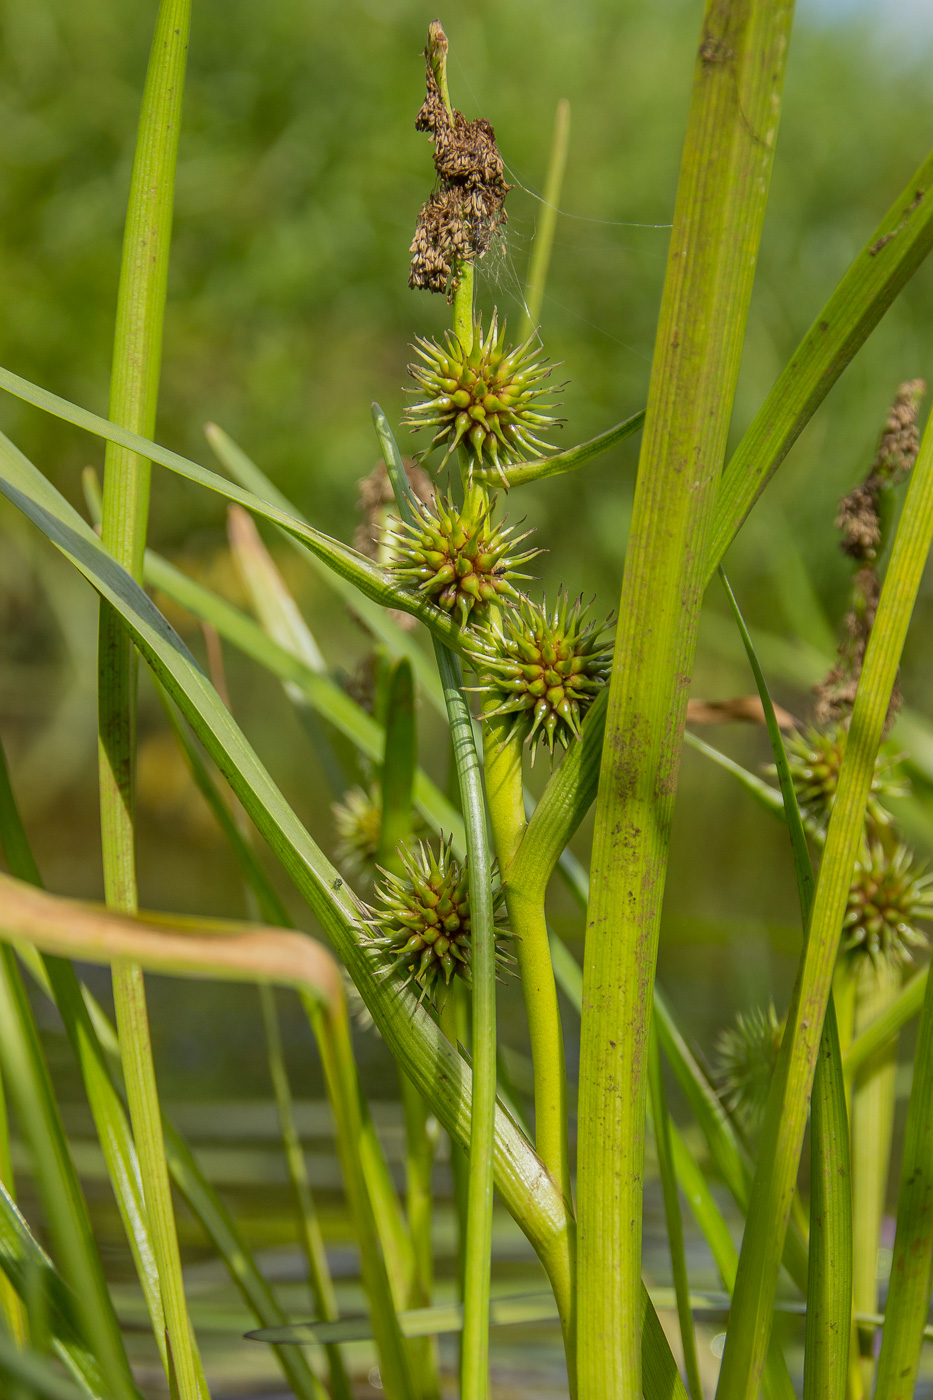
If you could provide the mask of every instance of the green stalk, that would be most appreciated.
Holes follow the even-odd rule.
[[[348,1202],[361,1255],[361,1268],[379,1352],[382,1381],[388,1400],[413,1400],[416,1394],[407,1351],[399,1327],[388,1276],[380,1253],[378,1230],[361,1158],[360,1143],[365,1129],[345,999],[341,992],[326,1009],[317,1001],[303,994],[306,1011],[317,1041],[337,1132],[337,1142]]]
[[[317,1310],[323,1320],[334,1321],[339,1317],[336,1297],[327,1262],[323,1238],[307,1172],[307,1167],[294,1116],[292,1097],[284,1057],[274,989],[266,982],[258,985],[270,1074],[295,1203],[301,1240],[308,1266],[311,1289]],[[351,1400],[350,1382],[338,1347],[329,1344],[326,1349],[333,1400]]]
[[[0,1273],[0,1309],[7,1332],[17,1347],[23,1347],[28,1339],[28,1323],[25,1309],[13,1285],[5,1273]],[[2,1075],[0,1071],[0,1187],[5,1188],[10,1197],[15,1200],[15,1188],[10,1151],[9,1118]]]
[[[897,1226],[876,1386],[875,1400],[911,1400],[914,1394],[929,1307],[933,1256],[933,979],[928,979],[914,1060],[914,1072],[908,1109],[897,1211]]]
[[[688,1273],[684,1248],[683,1224],[680,1209],[677,1179],[673,1156],[673,1145],[657,1037],[653,1029],[650,1034],[648,1074],[653,1123],[663,1195],[676,1301],[688,1388],[692,1400],[703,1400],[703,1390],[699,1367],[695,1330],[690,1306]]]
[[[853,1307],[859,1313],[875,1313],[878,1306],[877,1266],[886,1198],[896,1099],[897,1039],[893,1038],[864,1065],[853,1081],[851,1100],[853,1271]],[[889,1006],[899,990],[900,973],[883,962],[877,966],[869,956],[850,956],[841,972],[854,982],[854,1035],[858,1034]],[[863,1385],[869,1393],[874,1370],[872,1331],[862,1328],[858,1332]]]
[[[488,1379],[489,1313],[496,1091],[496,974],[491,863],[486,838],[486,811],[480,767],[474,739],[472,717],[464,694],[460,664],[455,655],[434,637],[435,652],[446,703],[466,833],[472,940],[472,1067],[473,1099],[471,1119],[467,1230],[463,1262],[464,1294],[464,1328],[461,1352],[461,1400],[486,1400]],[[472,266],[463,265],[454,304],[454,330],[466,350],[472,347]],[[401,516],[410,524],[414,519],[407,479],[401,464],[390,451],[385,461]]]
[[[382,868],[401,876],[403,869],[398,847],[411,836],[414,777],[417,765],[414,681],[410,662],[404,657],[394,664],[387,682],[384,759],[381,768],[382,817],[377,862]],[[409,1308],[426,1307],[431,1303],[433,1276],[432,1227],[432,1178],[437,1129],[425,1102],[402,1069],[399,1074],[406,1135],[406,1206],[412,1249],[412,1265],[405,1306]],[[430,1337],[409,1343],[419,1396],[424,1400],[438,1400],[437,1345]]]
[[[913,976],[879,1016],[864,1028],[845,1050],[842,1067],[847,1075],[855,1075],[867,1061],[903,1029],[922,1010],[929,973],[929,968],[924,968]]]
[[[92,1235],[85,1202],[73,1167],[47,1068],[27,998],[12,949],[5,943],[0,949],[0,1063],[30,1155],[49,1230],[62,1272],[74,1293],[84,1339],[95,1356],[108,1389],[108,1400],[139,1400]]]
[[[647,1040],[669,836],[718,475],[723,461],[771,169],[793,5],[762,0],[727,6],[710,0],[703,22],[651,379],[621,602],[596,813],[585,966],[580,1079],[578,1196],[580,1229],[578,1350],[581,1400],[634,1400],[641,1392],[641,1236]]]
[[[540,325],[541,310],[550,262],[569,145],[570,103],[563,97],[557,105],[542,206],[534,238],[525,291],[525,310],[519,337],[521,343]]]
[[[512,880],[513,862],[521,844],[526,825],[522,786],[522,735],[507,716],[487,721],[484,727],[485,777],[492,835],[500,869],[523,992],[533,1062],[535,1119],[535,1146],[540,1158],[570,1206],[572,1201],[568,1143],[567,1090],[563,1036],[542,891]],[[485,707],[496,708],[497,700],[490,697]]]
[[[109,414],[115,422],[151,436],[155,426],[178,141],[190,17],[190,0],[161,0],[143,98],[126,221],[117,309]],[[187,1312],[155,1078],[142,972],[137,965],[119,960],[112,968],[114,999],[127,1094],[166,1319],[170,1384],[177,1384],[180,1400],[195,1400],[199,1392],[195,1344]],[[100,799],[104,882],[108,907],[129,912],[136,911],[134,790],[136,662],[132,644],[118,616],[103,603],[100,618],[99,673]],[[102,543],[138,582],[142,577],[150,478],[149,461],[108,443],[103,490]]]
[[[805,1354],[805,1400],[844,1400],[847,1382],[852,1292],[851,1178],[845,1089],[834,1003],[830,997],[821,1036],[819,1055],[814,1076],[811,1127],[811,1199]],[[754,645],[722,567],[720,573],[752,669],[763,708],[776,768],[794,861],[802,923],[808,930],[813,905],[814,881],[806,834],[783,741],[771,697]],[[774,1351],[774,1333],[769,1340],[769,1361]]]
[[[818,1047],[818,1037],[828,1003],[851,877],[863,833],[866,805],[906,633],[933,534],[933,432],[928,424],[908,489],[860,681],[828,831],[805,949],[770,1095],[742,1250],[733,1312],[720,1375],[719,1400],[752,1400],[770,1330],[779,1263],[797,1174]]]

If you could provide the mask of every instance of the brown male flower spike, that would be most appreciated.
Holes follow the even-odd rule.
[[[450,301],[457,285],[456,263],[472,262],[487,251],[498,228],[505,222],[504,200],[511,187],[504,181],[504,169],[492,126],[482,118],[470,122],[450,105],[446,87],[447,39],[438,20],[430,25],[426,50],[426,97],[415,121],[416,130],[428,132],[434,144],[434,162],[439,184],[421,210],[411,248],[410,288],[445,293]]]

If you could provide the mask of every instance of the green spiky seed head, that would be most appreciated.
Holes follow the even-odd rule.
[[[478,491],[469,494],[462,510],[458,510],[449,497],[438,496],[431,505],[413,503],[415,514],[413,523],[393,521],[395,557],[391,569],[398,583],[426,594],[437,607],[457,615],[465,625],[474,613],[481,618],[490,604],[519,598],[513,582],[530,578],[517,569],[541,552],[536,549],[521,551],[516,549],[531,531],[515,536],[514,528],[492,522],[491,511],[495,501],[488,503]]]
[[[362,905],[366,944],[382,950],[396,968],[407,972],[406,982],[417,982],[423,996],[435,996],[439,983],[446,987],[456,975],[471,986],[471,917],[467,867],[452,854],[450,839],[442,843],[438,855],[422,841],[414,851],[400,845],[398,851],[404,870],[403,876],[385,872],[376,889],[374,906]],[[494,927],[497,941],[508,936],[501,888],[494,892]],[[497,948],[497,960],[502,966],[509,960],[504,949]]]
[[[773,1002],[766,1007],[738,1013],[734,1026],[721,1031],[716,1043],[716,1074],[720,1095],[727,1109],[751,1132],[760,1127],[783,1034],[783,1026],[777,1016]]]
[[[820,827],[825,828],[836,794],[847,734],[844,724],[834,724],[824,730],[810,725],[804,730],[792,732],[785,741],[790,773],[802,812]],[[877,826],[888,826],[892,817],[883,804],[891,798],[905,795],[908,790],[907,783],[895,772],[899,757],[883,750],[877,756],[866,812],[869,821]]]
[[[910,849],[901,843],[890,856],[878,842],[871,842],[864,850],[855,870],[843,923],[843,950],[851,954],[867,953],[877,965],[883,960],[894,966],[912,961],[913,950],[928,946],[928,936],[917,927],[918,923],[933,920],[933,877],[917,864]]]
[[[433,429],[434,437],[422,457],[439,447],[444,449],[441,468],[460,443],[469,448],[475,464],[500,470],[501,466],[554,450],[537,436],[561,421],[542,411],[557,405],[541,402],[550,368],[545,360],[533,358],[533,336],[518,347],[506,347],[504,323],[500,333],[496,311],[485,336],[481,318],[474,323],[473,348],[467,355],[456,336],[448,332],[443,345],[419,337],[414,348],[419,362],[408,368],[419,389],[409,391],[419,397],[406,411],[403,421],[416,431],[424,426]]]
[[[518,607],[503,613],[497,627],[479,628],[472,658],[483,683],[477,688],[499,702],[484,711],[484,719],[511,715],[535,754],[537,743],[545,743],[553,759],[555,739],[565,747],[581,736],[581,721],[611,672],[612,641],[603,636],[612,619],[601,625],[586,621],[588,609],[579,598],[571,604],[568,593],[560,592],[555,608],[548,610],[546,599],[539,605],[523,596]]]
[[[355,787],[347,791],[342,802],[332,804],[332,809],[337,835],[335,854],[339,865],[349,874],[374,874],[375,861],[379,846],[382,822],[382,804],[379,786],[374,784],[367,789]]]

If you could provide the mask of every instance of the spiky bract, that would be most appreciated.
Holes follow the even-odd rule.
[[[771,1002],[768,1006],[737,1014],[734,1026],[721,1031],[716,1043],[716,1075],[722,1100],[727,1108],[750,1130],[756,1130],[762,1118],[783,1034],[783,1027]]]
[[[551,367],[532,355],[533,336],[516,348],[505,346],[505,325],[500,332],[495,311],[485,337],[481,318],[474,323],[473,348],[467,355],[456,336],[448,331],[443,346],[419,336],[414,347],[420,362],[408,367],[419,388],[411,393],[422,396],[406,410],[403,421],[414,429],[432,427],[435,435],[423,455],[443,446],[442,465],[461,442],[470,448],[475,463],[499,469],[504,465],[554,450],[536,435],[560,421],[540,410],[554,408],[555,404],[540,402]]]
[[[448,497],[438,496],[432,505],[412,502],[415,513],[414,523],[394,522],[395,558],[391,569],[399,583],[427,594],[438,607],[450,613],[458,613],[464,625],[474,610],[481,616],[491,603],[520,597],[512,583],[530,577],[516,570],[541,552],[536,549],[514,552],[531,531],[515,536],[514,529],[491,521],[492,506],[479,491],[469,493],[461,512]]]
[[[910,849],[901,843],[890,856],[878,842],[870,842],[856,865],[843,924],[843,949],[850,954],[866,952],[876,964],[884,960],[894,966],[912,961],[913,950],[928,946],[929,938],[915,925],[933,920],[933,877],[917,864]]]
[[[823,729],[812,726],[792,733],[786,738],[786,749],[791,776],[802,812],[821,828],[825,828],[836,794],[847,734],[846,725],[838,723]],[[907,791],[907,785],[895,772],[899,757],[883,750],[877,756],[866,812],[869,821],[878,826],[889,826],[891,817],[884,804],[889,798],[903,796]]]
[[[545,742],[553,758],[555,739],[565,747],[581,735],[581,720],[611,673],[612,641],[602,637],[611,620],[600,625],[586,621],[588,609],[579,598],[571,604],[568,593],[560,592],[555,608],[548,610],[546,599],[540,605],[523,596],[518,607],[503,613],[497,626],[478,629],[473,659],[482,681],[479,690],[499,700],[497,706],[484,710],[484,718],[511,715],[524,732],[523,737],[534,749],[539,742]]]
[[[405,872],[400,876],[385,871],[375,893],[376,904],[363,907],[367,943],[382,950],[396,968],[408,970],[407,982],[413,980],[421,987],[422,995],[434,996],[439,982],[447,987],[455,975],[471,985],[471,917],[467,866],[453,855],[450,839],[442,843],[438,855],[422,841],[414,851],[400,845],[398,852]],[[497,888],[494,894],[494,921],[496,941],[507,936],[502,890]],[[504,950],[497,947],[497,961],[503,964],[508,961]]]

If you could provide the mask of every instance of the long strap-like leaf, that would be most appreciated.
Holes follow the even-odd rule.
[[[647,1034],[670,827],[717,481],[723,461],[775,144],[793,5],[776,0],[747,0],[727,6],[712,0],[704,13],[655,351],[623,587],[596,813],[581,1034],[579,1180],[579,1371],[581,1400],[639,1395],[641,1230]]]

